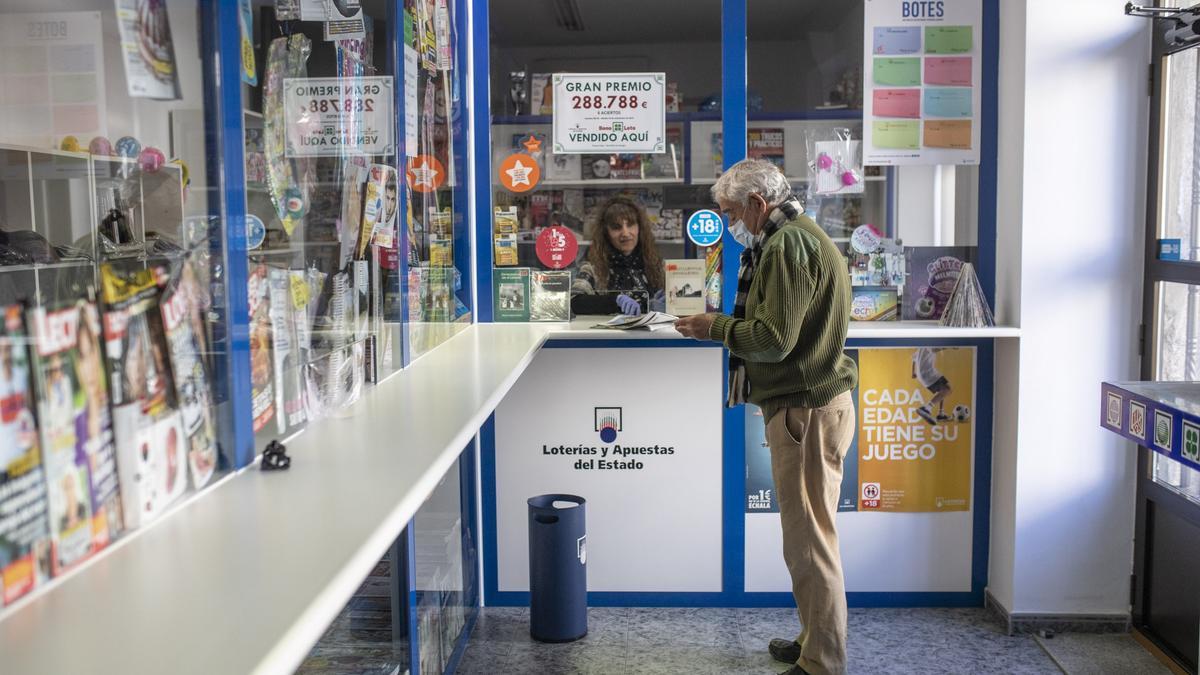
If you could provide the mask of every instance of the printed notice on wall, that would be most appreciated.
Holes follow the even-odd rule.
[[[661,153],[665,151],[665,73],[620,73],[598,74],[558,73],[553,75],[553,134],[555,154],[593,153]]]
[[[391,76],[355,78],[284,78],[284,85],[287,137],[286,156],[393,155],[395,151],[393,127],[393,80]]]
[[[860,511],[924,512],[968,511],[971,507],[971,484],[974,441],[975,351],[973,347],[924,347],[912,348],[863,349],[858,352],[859,374],[857,451],[859,502]]]
[[[0,129],[0,142],[39,147],[56,147],[65,136],[74,136],[85,144],[90,138],[107,134],[105,73],[100,12],[0,14],[0,37],[8,54],[0,76],[2,91],[21,93],[0,99],[0,118],[6,121]]]
[[[982,40],[981,0],[866,0],[864,32],[864,165],[978,164],[980,156],[980,128]]]

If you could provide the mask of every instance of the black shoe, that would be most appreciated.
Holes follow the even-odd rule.
[[[780,675],[810,675],[809,673],[798,665],[794,665],[789,669]]]
[[[768,648],[769,652],[774,659],[781,662],[795,664],[801,655],[801,646],[796,642],[783,639],[772,639],[769,644]]]

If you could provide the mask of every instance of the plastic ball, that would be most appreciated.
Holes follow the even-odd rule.
[[[60,144],[60,149],[64,151],[76,152],[80,151],[81,147],[77,138],[71,134],[63,138]]]
[[[88,149],[91,154],[101,156],[109,156],[113,154],[113,147],[111,142],[104,136],[96,136],[89,142]]]
[[[851,186],[856,185],[859,181],[858,177],[851,171],[845,171],[842,175],[842,184],[845,186]]]
[[[116,154],[121,157],[132,159],[138,157],[141,150],[141,145],[136,139],[130,136],[126,136],[119,138],[115,145]]]
[[[164,154],[156,148],[152,147],[147,147],[142,149],[138,156],[138,162],[139,166],[143,172],[150,173],[157,172],[166,162]]]
[[[830,170],[833,166],[833,158],[826,153],[820,153],[817,159],[817,165],[819,170]]]

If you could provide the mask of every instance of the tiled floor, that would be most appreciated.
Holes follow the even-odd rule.
[[[768,674],[786,671],[787,665],[774,662],[765,651],[771,637],[795,636],[798,625],[794,609],[708,609],[594,608],[589,611],[589,634],[577,642],[565,644],[539,644],[529,638],[528,608],[484,608],[457,673],[498,675],[519,674],[549,675],[588,674],[620,675],[705,673],[715,675]],[[849,619],[849,672],[870,674],[895,673],[968,673],[1057,674],[1062,672],[1030,636],[1007,636],[1000,624],[982,609],[853,609]]]

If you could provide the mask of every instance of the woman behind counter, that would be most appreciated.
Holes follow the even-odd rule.
[[[650,298],[650,309],[662,311],[664,280],[663,261],[658,252],[645,209],[633,198],[618,195],[600,205],[589,232],[591,243],[586,258],[577,271],[572,288],[571,310],[576,315],[624,314],[633,315],[640,314],[642,309],[638,301],[627,293],[600,293],[604,291],[642,291]]]

